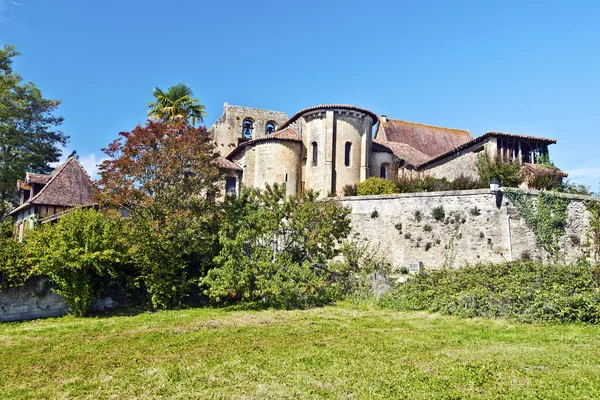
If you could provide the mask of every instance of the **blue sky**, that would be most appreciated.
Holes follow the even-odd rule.
[[[207,109],[207,127],[219,117],[224,103],[280,110],[290,115],[302,108],[323,103],[349,103],[403,120],[467,129],[476,137],[490,130],[557,138],[558,144],[550,147],[551,157],[574,181],[600,189],[600,30],[598,1],[401,1],[278,1],[90,0],[0,0],[0,42],[14,44],[23,55],[15,61],[15,70],[40,87],[46,97],[64,100],[58,111],[65,119],[63,130],[71,136],[68,151],[75,148],[89,171],[102,156],[101,150],[121,132],[143,122],[154,85],[163,88],[182,81],[191,85]]]

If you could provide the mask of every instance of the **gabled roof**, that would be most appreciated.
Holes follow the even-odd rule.
[[[463,130],[429,125],[386,118],[381,118],[377,137],[380,142],[393,142],[406,144],[421,153],[430,157],[435,157],[473,139],[468,130]]]
[[[227,157],[228,158],[238,153],[241,149],[245,147],[254,145],[261,142],[274,141],[286,141],[297,142],[301,143],[302,141],[295,130],[291,127],[287,127],[284,129],[275,131],[274,133],[245,142],[241,144],[233,150]]]
[[[516,139],[532,141],[541,143],[546,144],[556,144],[556,139],[517,134],[511,134],[499,132],[489,132],[468,142],[462,144],[423,163],[418,166],[418,170],[434,162],[438,161],[462,150],[473,145],[486,141],[489,137],[498,137]]]
[[[376,152],[386,152],[393,153],[397,157],[403,160],[408,164],[415,166],[425,162],[431,158],[425,154],[424,154],[408,145],[403,143],[389,142],[382,142],[378,140],[373,140],[372,144],[372,150]]]
[[[44,187],[33,197],[29,199],[24,203],[10,212],[9,215],[14,213],[32,204],[64,206],[69,207],[80,205],[88,205],[93,204],[94,187],[94,183],[83,167],[75,157],[71,157],[53,171]]]

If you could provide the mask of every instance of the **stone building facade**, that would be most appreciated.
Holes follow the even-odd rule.
[[[264,188],[266,184],[285,183],[289,195],[305,189],[313,189],[320,192],[322,196],[342,195],[345,185],[355,185],[371,177],[381,177],[389,179],[405,178],[412,179],[427,175],[453,180],[461,176],[477,177],[475,162],[479,152],[486,151],[492,156],[498,155],[522,163],[534,163],[538,157],[548,153],[548,146],[556,140],[529,136],[491,132],[475,138],[466,130],[442,127],[393,119],[353,105],[333,104],[314,106],[299,111],[289,118],[282,112],[235,106],[225,103],[223,113],[210,129],[217,151],[223,159],[222,164],[227,167],[226,193],[237,193],[242,186]]]

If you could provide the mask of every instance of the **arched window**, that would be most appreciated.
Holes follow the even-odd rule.
[[[252,119],[245,119],[243,123],[243,137],[246,138],[251,139],[252,137],[253,130],[254,128]]]
[[[389,179],[389,165],[386,163],[385,163],[381,165],[380,170],[380,177],[382,178]]]
[[[344,165],[347,167],[349,167],[351,162],[351,155],[352,143],[350,142],[346,142],[345,146],[345,150]]]
[[[318,147],[316,142],[313,142],[312,145],[312,164],[313,166],[317,166],[318,164]]]
[[[272,134],[276,129],[277,128],[277,124],[273,121],[270,121],[266,123],[265,134],[268,135]]]

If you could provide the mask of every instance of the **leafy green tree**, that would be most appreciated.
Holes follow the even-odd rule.
[[[146,287],[153,309],[177,308],[183,304],[192,280],[198,279],[211,264],[216,250],[216,235],[218,227],[218,212],[211,195],[219,190],[220,174],[213,162],[215,158],[211,138],[205,128],[196,128],[183,121],[148,121],[146,125],[137,127],[131,132],[120,133],[120,138],[112,143],[104,151],[109,158],[100,165],[100,174],[98,200],[102,206],[127,209],[134,234],[131,237],[135,262],[138,269],[139,281]]]
[[[44,224],[29,233],[26,245],[32,263],[39,274],[49,277],[54,290],[64,298],[70,308],[70,312],[76,316],[84,316],[90,311],[93,303],[118,276],[119,267],[128,261],[128,245],[124,231],[124,220],[116,216],[108,216],[92,209],[75,209],[62,217],[55,225]]]
[[[197,98],[193,98],[194,94],[190,86],[183,83],[179,83],[168,88],[169,89],[165,92],[158,87],[154,88],[153,94],[155,98],[154,102],[149,103],[149,108],[148,115],[149,117],[165,121],[187,121],[191,120],[192,126],[199,122],[203,122],[203,119],[206,114],[204,107]]]
[[[21,286],[32,276],[33,271],[27,257],[24,244],[14,240],[14,222],[11,218],[7,218],[0,223],[0,292],[5,288]]]
[[[6,45],[0,51],[0,214],[4,214],[9,209],[16,204],[16,180],[24,178],[26,171],[42,173],[47,173],[51,171],[50,163],[57,162],[61,155],[60,147],[66,144],[69,137],[56,128],[63,123],[63,118],[53,115],[61,101],[45,99],[38,88],[32,83],[23,83],[21,76],[12,70],[13,58],[19,55],[14,46]]]
[[[209,298],[216,303],[231,301],[260,301],[266,304],[284,307],[304,307],[324,302],[331,299],[330,273],[325,262],[333,258],[336,245],[349,234],[350,226],[348,215],[350,211],[335,201],[327,200],[318,201],[316,192],[303,192],[286,198],[285,186],[272,185],[263,192],[253,189],[245,189],[239,198],[228,198],[224,204],[224,215],[219,234],[221,250],[215,261],[217,267],[209,271],[202,283]]]

